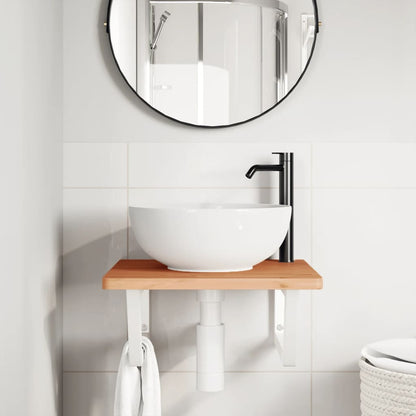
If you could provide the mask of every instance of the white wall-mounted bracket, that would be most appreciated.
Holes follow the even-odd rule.
[[[201,321],[198,327],[198,386],[201,391],[220,391],[223,387],[223,375],[224,363],[223,359],[224,327],[221,321],[221,304],[224,299],[224,291],[198,291],[198,297],[201,307]],[[299,290],[274,290],[274,324],[273,329],[275,345],[280,355],[284,366],[296,366],[296,342],[298,315],[298,306]],[[141,366],[143,362],[142,333],[149,333],[150,328],[149,319],[149,290],[126,290],[127,314],[129,353],[129,361],[131,366]]]
[[[126,290],[127,321],[128,331],[128,346],[129,362],[131,366],[137,366],[139,367],[143,364],[142,333],[148,333],[150,329],[149,320],[149,290]]]
[[[274,290],[274,341],[277,349],[280,354],[282,362],[284,366],[296,366],[296,341],[298,314],[298,306],[299,290]]]

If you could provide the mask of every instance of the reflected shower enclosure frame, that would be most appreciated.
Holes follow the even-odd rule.
[[[124,79],[131,89],[144,103],[162,116],[185,125],[211,129],[236,126],[256,119],[274,109],[286,99],[299,84],[309,66],[313,56],[319,31],[319,21],[317,1],[311,0],[314,13],[313,39],[310,45],[309,54],[306,61],[302,63],[302,70],[290,89],[288,84],[287,15],[287,7],[284,2],[277,0],[159,0],[136,0],[136,15],[140,13],[145,16],[145,23],[140,25],[136,22],[136,40],[141,36],[147,40],[148,48],[140,48],[136,43],[136,63],[135,74],[129,77],[125,70],[119,62],[112,37],[112,29],[111,25],[112,7],[117,0],[109,0],[108,6],[106,27],[112,53],[118,69]],[[211,124],[206,122],[207,117],[204,113],[204,71],[208,70],[204,63],[204,4],[251,5],[269,8],[275,11],[277,17],[275,29],[276,42],[275,51],[272,50],[275,61],[274,77],[276,90],[274,103],[266,109],[262,100],[258,113],[234,122],[215,122]],[[169,84],[155,82],[155,72],[158,66],[155,60],[155,56],[160,38],[163,38],[164,27],[171,17],[169,6],[181,4],[196,5],[198,14],[197,23],[197,52],[196,77],[195,83],[197,99],[195,109],[196,113],[191,122],[184,119],[189,117],[180,117],[162,110],[160,105],[155,104],[155,91],[172,88]],[[155,6],[162,6],[164,11],[155,12]],[[263,96],[260,90],[261,101]],[[229,121],[232,116],[228,116]]]

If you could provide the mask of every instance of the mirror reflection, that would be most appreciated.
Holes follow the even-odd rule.
[[[242,122],[258,116],[276,105],[294,87],[306,66],[312,51],[316,35],[315,3],[311,0],[257,0],[223,1],[213,0],[200,2],[191,0],[111,0],[108,20],[110,39],[114,55],[120,70],[131,88],[145,101],[156,110],[179,121],[201,126],[224,126]]]

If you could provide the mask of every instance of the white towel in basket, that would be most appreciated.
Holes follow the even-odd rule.
[[[387,370],[397,372],[416,375],[416,338],[410,338],[408,339],[392,339],[376,342],[368,345],[363,348],[361,352],[361,355],[376,367]]]

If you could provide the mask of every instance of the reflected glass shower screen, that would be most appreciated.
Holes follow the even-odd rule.
[[[156,48],[149,51],[150,55],[147,81],[142,76],[142,81],[149,84],[149,104],[160,111],[179,120],[199,125],[228,125],[249,118],[270,108],[287,93],[287,8],[281,2],[265,1],[268,6],[279,4],[283,10],[261,6],[260,2],[231,2],[217,1],[199,2],[183,1],[150,1],[149,6],[149,38],[154,40],[157,33],[156,23],[167,10],[170,14],[157,41]],[[138,89],[144,90],[147,88],[138,84]]]

